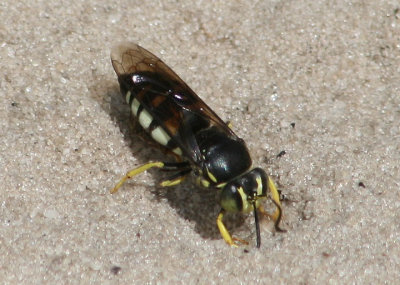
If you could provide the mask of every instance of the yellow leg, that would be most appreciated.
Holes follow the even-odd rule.
[[[165,180],[160,183],[161,186],[164,187],[174,186],[177,185],[182,182],[185,178],[185,176],[182,176],[175,179],[171,180]]]
[[[273,181],[269,176],[268,178],[268,186],[271,193],[271,198],[276,207],[274,214],[270,214],[266,212],[264,208],[261,206],[259,207],[259,211],[264,215],[268,216],[274,221],[275,225],[275,229],[279,231],[285,231],[281,229],[280,230],[279,224],[281,220],[282,216],[282,210],[279,193]]]
[[[237,243],[246,244],[247,246],[248,242],[247,241],[232,237],[227,229],[224,224],[222,220],[225,213],[225,210],[221,209],[221,210],[217,218],[216,222],[221,235],[227,244],[233,247],[238,247],[239,244]],[[234,242],[237,241],[238,243]]]
[[[280,218],[282,214],[280,198],[279,193],[273,181],[269,176],[268,179],[268,186],[270,190],[271,194],[271,197],[277,207],[276,208],[275,212],[272,217],[273,220],[276,221]]]
[[[118,191],[118,190],[126,181],[127,180],[151,168],[157,167],[158,168],[162,168],[164,167],[164,163],[162,162],[151,162],[146,164],[132,170],[127,173],[117,184],[110,192],[112,194]]]

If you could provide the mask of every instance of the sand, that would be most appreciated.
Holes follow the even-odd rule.
[[[68,1],[28,1],[24,3],[6,0],[0,6],[0,180],[2,184],[0,195],[0,278],[3,284],[334,284],[395,284],[400,278],[400,170],[400,6],[398,1],[235,1],[231,4],[224,1]],[[109,191],[126,171],[150,160],[171,159],[141,140],[131,127],[129,109],[120,94],[117,80],[109,59],[111,47],[122,41],[136,42],[159,56],[193,88],[223,119],[232,123],[234,131],[247,142],[255,166],[261,166],[275,180],[285,198],[282,227],[288,232],[276,233],[270,220],[264,218],[261,224],[262,245],[259,250],[255,248],[255,229],[252,215],[229,215],[227,225],[233,235],[248,240],[250,245],[235,249],[226,246],[214,223],[220,207],[215,200],[215,192],[199,188],[189,179],[177,187],[164,189],[157,185],[166,174],[151,170],[131,180],[112,196]]]

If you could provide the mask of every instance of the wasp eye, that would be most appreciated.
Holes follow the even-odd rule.
[[[227,211],[232,212],[241,212],[243,203],[241,195],[238,188],[240,187],[239,185],[232,183],[228,183],[223,189],[220,195],[220,203],[221,207]]]

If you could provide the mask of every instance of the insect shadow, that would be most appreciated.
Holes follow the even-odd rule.
[[[161,203],[162,200],[166,200],[171,207],[176,210],[179,215],[185,219],[194,222],[196,232],[205,239],[222,239],[216,224],[216,219],[220,209],[217,199],[217,190],[212,188],[202,188],[195,183],[193,175],[189,174],[183,182],[175,186],[167,187],[158,186],[160,182],[168,178],[169,172],[163,172],[158,169],[150,170],[150,174],[154,179],[154,185],[149,185],[145,188],[154,195],[154,203]],[[112,88],[108,88],[104,100],[110,104],[108,109],[104,103],[104,108],[109,114],[111,119],[116,122],[126,142],[130,147],[133,154],[137,160],[137,162],[128,169],[124,169],[124,172],[150,161],[158,161],[175,162],[175,158],[151,139],[135,121],[128,106],[121,95],[118,87],[115,84]],[[230,231],[236,236],[246,237],[252,228],[245,221],[245,216],[240,213],[235,214],[228,214],[224,221]],[[135,184],[144,185],[140,181],[141,174],[130,179],[130,182],[125,184],[119,191],[134,190]],[[115,177],[116,184],[121,177]]]

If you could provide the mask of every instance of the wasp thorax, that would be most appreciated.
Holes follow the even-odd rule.
[[[251,159],[244,141],[238,138],[229,137],[215,127],[212,127],[201,131],[196,136],[199,147],[204,158],[204,166],[207,173],[211,173],[212,177],[211,182],[217,184],[229,181],[247,171],[251,165]]]

